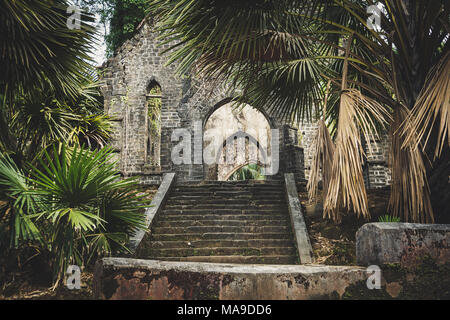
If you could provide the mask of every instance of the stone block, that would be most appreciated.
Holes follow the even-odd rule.
[[[118,258],[104,258],[96,263],[94,279],[94,296],[99,299],[116,300],[134,299],[138,300],[287,300],[326,299],[342,297],[349,286],[367,280],[367,273],[364,268],[339,266],[249,265],[218,264],[187,262],[168,262],[149,260],[141,260]]]
[[[450,263],[450,225],[431,225],[404,223],[369,223],[360,228],[356,235],[356,247],[357,263],[360,265],[376,265],[399,264],[403,267],[408,268],[416,266],[421,264],[425,258],[429,257],[435,260],[437,264],[443,264]]]

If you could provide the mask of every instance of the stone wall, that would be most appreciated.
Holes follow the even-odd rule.
[[[434,260],[439,264],[450,264],[450,225],[431,225],[404,223],[371,223],[365,225],[359,229],[356,235],[356,246],[357,262],[361,265],[377,265],[398,264],[405,268],[415,267],[422,262],[424,258],[430,258]]]
[[[193,77],[180,77],[175,73],[176,65],[167,65],[167,55],[162,52],[167,49],[168,45],[162,45],[157,38],[158,34],[153,30],[152,21],[142,24],[133,38],[125,43],[106,64],[103,68],[103,75],[104,85],[102,89],[105,99],[105,110],[107,114],[114,117],[112,146],[116,152],[120,170],[124,176],[139,175],[143,183],[153,184],[161,182],[161,174],[165,172],[177,172],[177,181],[196,181],[206,179],[205,168],[202,160],[194,159],[194,143],[203,147],[203,137],[194,135],[194,129],[196,125],[204,126],[210,115],[216,110],[230,101],[228,89],[220,83],[203,82]],[[149,164],[145,162],[148,139],[147,95],[149,84],[158,83],[162,90],[161,127],[161,168],[149,168]],[[179,128],[187,129],[191,133],[192,151],[192,160],[191,164],[176,165],[172,162],[171,155],[173,147],[179,142],[171,141],[172,131]],[[282,129],[286,122],[267,113],[266,117],[270,124],[272,129]],[[284,146],[286,145],[283,134],[280,134],[281,153],[285,153]],[[280,166],[280,175],[284,172],[287,165],[283,162]],[[304,171],[299,162],[297,171]]]
[[[124,176],[140,175],[142,184],[160,184],[162,173],[169,172],[176,172],[178,181],[197,181],[207,179],[210,172],[201,159],[194,159],[194,145],[203,146],[203,136],[194,135],[194,127],[199,124],[203,129],[210,116],[219,108],[229,102],[232,95],[223,83],[202,81],[193,76],[180,77],[176,74],[176,64],[167,65],[169,55],[163,52],[169,48],[168,44],[161,45],[161,40],[157,39],[158,34],[154,29],[153,24],[150,20],[142,23],[134,37],[125,43],[103,67],[103,84],[102,89],[105,99],[105,112],[114,118],[111,146],[115,149],[119,168]],[[311,151],[316,125],[305,121],[297,128],[290,127],[290,123],[272,114],[264,113],[272,129],[280,129],[280,176],[286,172],[294,172],[298,182],[304,182],[309,176],[309,170],[312,156]],[[150,86],[156,82],[162,89],[160,167],[153,167],[148,163],[147,146],[149,139],[147,105],[147,96]],[[173,131],[179,128],[189,129],[192,146],[192,160],[190,164],[176,165],[171,160],[172,149],[179,142],[171,140]],[[382,159],[378,157],[366,166],[367,182],[370,187],[381,187],[390,182],[386,169],[386,159]],[[298,140],[298,130],[302,139]]]
[[[367,279],[366,269],[357,267],[310,266],[264,265],[244,265],[173,262],[111,258],[105,258],[98,262],[95,269],[94,282],[94,297],[99,299],[116,300],[132,299],[137,300],[276,300],[288,300],[325,299],[342,297],[347,288]]]

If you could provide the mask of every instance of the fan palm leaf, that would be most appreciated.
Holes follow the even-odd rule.
[[[426,141],[432,123],[437,122],[440,134],[436,143],[440,151],[444,146],[444,135],[448,135],[448,118],[445,107],[448,100],[446,85],[448,69],[446,64],[438,64],[450,50],[448,18],[450,6],[445,0],[414,1],[408,0],[385,0],[378,2],[369,0],[263,1],[242,1],[188,0],[174,1],[152,0],[150,9],[157,14],[162,37],[170,44],[172,62],[177,62],[179,71],[184,74],[193,71],[210,78],[223,78],[239,89],[234,91],[242,95],[241,100],[256,107],[275,110],[277,115],[297,121],[304,117],[314,121],[319,117],[318,106],[322,100],[325,84],[330,80],[335,88],[331,92],[326,121],[332,128],[331,134],[336,136],[335,171],[335,187],[329,195],[339,198],[328,201],[328,210],[334,210],[341,201],[364,216],[368,217],[364,192],[342,185],[357,181],[357,188],[365,189],[359,167],[363,157],[360,138],[360,132],[369,143],[373,140],[371,136],[387,125],[388,113],[401,106],[410,109],[417,107],[412,117],[417,117],[413,126]],[[367,22],[367,7],[378,4],[381,12],[381,24],[377,30],[371,29]],[[349,54],[345,56],[346,40],[352,34],[353,40]],[[344,82],[352,90],[343,93],[335,89]],[[417,179],[409,179],[408,184],[420,183]],[[405,188],[403,201],[410,201]],[[344,171],[340,171],[339,164],[348,166]],[[429,69],[437,72],[427,78]],[[350,121],[348,130],[341,127]],[[350,172],[355,173],[359,178],[350,177]],[[428,126],[420,132],[419,125]],[[357,165],[356,172],[350,169]],[[411,187],[420,190],[420,185]],[[416,211],[412,216],[419,217]]]

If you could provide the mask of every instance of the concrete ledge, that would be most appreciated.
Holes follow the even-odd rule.
[[[233,300],[292,300],[341,298],[347,287],[367,280],[366,269],[358,267],[345,267],[313,265],[309,266],[301,265],[243,265],[156,261],[119,258],[104,258],[96,263],[94,278],[94,297],[101,299],[121,300],[125,299],[180,300],[204,300],[208,299]]]
[[[421,264],[424,258],[429,257],[433,259],[439,264],[443,264],[450,263],[450,225],[430,225],[403,223],[369,223],[360,228],[356,235],[356,247],[357,263],[360,265],[372,265],[399,264],[403,267],[412,267]]]
[[[150,207],[145,210],[145,216],[147,228],[150,228],[153,220],[157,214],[161,211],[168,196],[170,190],[175,180],[175,173],[165,173],[162,182],[159,187],[157,192],[152,200]],[[139,245],[145,235],[145,230],[139,230],[130,240],[129,248],[133,251],[135,251]]]
[[[312,246],[311,245],[305,221],[301,210],[301,206],[297,191],[295,177],[293,173],[285,174],[285,182],[289,213],[290,214],[291,222],[294,233],[297,248],[300,259],[300,264],[309,264],[313,262]]]

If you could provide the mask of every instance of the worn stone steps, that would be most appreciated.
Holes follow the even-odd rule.
[[[266,193],[272,193],[275,195],[282,195],[283,193],[279,189],[278,185],[277,187],[265,188],[252,188],[251,190],[244,188],[237,188],[225,189],[214,187],[199,187],[194,190],[187,188],[174,188],[173,191],[180,195],[195,195],[199,196],[204,195],[209,195],[224,196],[240,194],[245,195],[253,195],[257,196]]]
[[[187,217],[182,214],[166,214],[160,216],[158,220],[159,222],[180,221],[186,221],[186,219],[193,221],[207,221],[211,220],[216,221],[220,220],[233,221],[241,220],[248,221],[257,221],[261,220],[268,221],[282,221],[288,223],[289,218],[285,215],[268,214],[264,215],[250,214],[252,215],[237,214],[233,215],[223,214],[191,214]]]
[[[230,233],[220,232],[218,233],[203,233],[181,234],[152,234],[150,241],[181,241],[204,240],[248,240],[271,239],[292,239],[293,235],[290,233]]]
[[[220,208],[222,209],[212,208],[208,209],[208,208],[195,209],[191,208],[187,209],[180,209],[166,208],[163,213],[164,216],[173,215],[178,215],[176,216],[185,215],[199,215],[203,214],[207,215],[211,214],[218,215],[257,215],[261,216],[266,215],[272,216],[273,215],[279,215],[284,213],[284,210],[280,208],[276,209],[271,209],[263,208],[259,209],[245,208],[244,209],[240,208],[230,208],[226,209]]]
[[[221,225],[219,226],[197,226],[175,227],[156,227],[152,228],[152,232],[158,234],[162,234],[171,232],[176,234],[203,233],[285,233],[289,232],[288,226],[233,226]]]
[[[220,199],[209,197],[208,198],[190,199],[181,199],[177,198],[175,199],[171,199],[166,202],[166,206],[170,207],[173,206],[196,206],[201,202],[202,206],[210,205],[212,209],[216,206],[230,206],[230,199]],[[254,198],[244,199],[234,198],[232,205],[235,206],[250,206],[261,207],[266,205],[273,206],[277,206],[284,205],[286,200],[284,199],[268,199],[265,196],[264,199],[252,199]]]
[[[191,227],[195,226],[212,227],[224,226],[231,227],[243,227],[247,226],[252,227],[281,226],[286,226],[286,220],[199,220],[192,219],[188,220],[160,220],[153,226],[156,227],[170,228],[177,227]]]
[[[235,240],[204,240],[182,241],[153,241],[147,243],[147,248],[153,248],[157,249],[166,248],[209,248],[228,247],[226,248],[235,247],[257,247],[261,248],[274,247],[290,247],[292,244],[291,240],[287,239],[283,239],[279,240],[275,239],[244,240]]]
[[[246,256],[263,256],[286,255],[295,255],[295,249],[291,247],[265,247],[261,248],[255,247],[218,247],[216,248],[173,248],[157,249],[151,248],[145,249],[142,253],[152,256],[165,257],[177,257],[200,256],[231,256],[235,255]]]
[[[219,263],[242,264],[275,264],[286,265],[299,264],[297,257],[289,255],[286,256],[277,255],[273,256],[201,256],[179,257],[155,257],[156,260],[169,261],[201,262],[212,263]]]
[[[255,202],[255,204],[247,205],[249,204],[243,203],[235,204],[231,202],[227,204],[228,203],[218,204],[206,204],[199,202],[197,203],[187,204],[183,205],[177,204],[178,205],[172,204],[166,204],[165,208],[168,210],[184,210],[193,209],[197,210],[199,209],[216,210],[225,209],[229,210],[233,209],[242,210],[281,210],[285,209],[283,205],[279,204],[262,204],[260,205]]]
[[[298,263],[298,257],[291,228],[284,188],[282,181],[260,182],[208,182],[200,184],[190,183],[173,187],[164,205],[163,209],[153,221],[150,233],[146,236],[138,249],[137,256],[141,258],[174,261],[219,262],[226,263],[279,264],[293,264]]]

